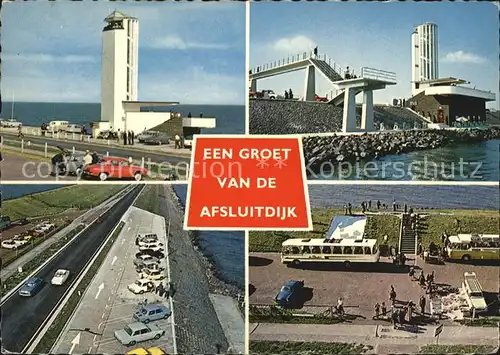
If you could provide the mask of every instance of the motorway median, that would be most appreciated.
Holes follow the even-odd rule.
[[[65,326],[77,308],[79,303],[87,288],[91,283],[98,271],[118,236],[125,225],[125,222],[121,221],[110,237],[97,257],[83,277],[63,308],[35,348],[33,353],[46,354],[50,353],[51,350]]]

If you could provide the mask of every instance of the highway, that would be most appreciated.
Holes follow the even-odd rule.
[[[60,254],[38,272],[36,276],[42,278],[46,283],[39,293],[33,297],[20,297],[17,292],[15,293],[1,305],[2,311],[2,347],[11,352],[20,353],[42,324],[70,286],[73,281],[99,248],[107,236],[120,220],[140,191],[142,186],[138,186],[127,195],[108,211],[102,221],[91,226],[75,240]],[[71,270],[70,279],[62,286],[51,286],[50,281],[56,270],[62,268]]]
[[[87,150],[95,151],[101,155],[105,155],[108,151],[110,156],[131,157],[135,160],[140,160],[144,157],[146,161],[151,158],[151,162],[160,163],[165,163],[167,162],[173,165],[180,163],[189,163],[191,158],[187,156],[185,157],[171,155],[167,153],[130,150],[110,145],[108,146],[97,145],[76,141],[66,141],[58,140],[47,137],[37,137],[29,136],[24,139],[29,140],[34,144],[44,145],[46,141],[48,145],[53,147],[60,146],[71,151],[74,146],[76,150],[83,151]],[[15,138],[18,133],[2,132],[2,135],[8,136],[5,139]]]

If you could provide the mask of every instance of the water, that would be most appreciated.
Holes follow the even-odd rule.
[[[423,207],[439,209],[459,209],[492,210],[498,209],[500,204],[500,194],[498,186],[428,186],[422,185],[418,186],[412,185],[399,186],[379,185],[309,185],[309,195],[312,208],[341,208],[350,201],[356,208],[360,206],[361,202],[371,200],[372,204],[378,200],[391,206],[394,198],[399,205],[407,204],[414,207]]]
[[[220,276],[223,280],[236,285],[240,288],[244,288],[245,282],[245,267],[244,263],[245,255],[245,237],[244,232],[214,231],[199,231],[200,246],[204,254],[210,257],[218,271]],[[187,185],[174,185],[174,189],[177,195],[184,206],[186,202]]]
[[[326,169],[322,172],[318,171],[309,179],[332,180],[426,180],[451,181],[500,181],[499,163],[500,159],[500,140],[490,140],[473,144],[449,146],[431,150],[419,151],[398,155],[388,155],[372,161],[355,164],[345,164],[344,168]]]
[[[225,281],[234,284],[243,290],[245,283],[245,277],[244,266],[245,250],[244,246],[245,240],[244,232],[202,231],[199,235],[200,247],[204,254],[210,258],[219,272],[219,276]],[[17,198],[26,195],[54,189],[62,187],[62,185],[0,185],[3,200]],[[186,201],[187,185],[174,185],[174,189],[184,206]]]
[[[92,122],[100,121],[100,115],[101,105],[98,103],[44,103],[16,102],[14,106],[14,117],[26,126],[39,126],[44,122],[48,123],[53,120],[65,120],[75,124],[87,125],[90,131],[89,123]],[[169,107],[157,107],[150,109],[153,111],[173,111],[182,113],[183,116],[187,116],[190,111],[194,118],[202,112],[204,117],[217,117],[216,128],[203,130],[202,133],[213,134],[241,134],[245,132],[245,106],[209,105],[178,105]],[[1,117],[10,119],[12,106],[12,102],[3,102],[2,105]]]

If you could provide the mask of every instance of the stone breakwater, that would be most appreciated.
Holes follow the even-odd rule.
[[[250,100],[250,134],[301,134],[314,133],[337,132],[342,130],[343,116],[343,108],[323,103],[282,100]],[[393,128],[395,124],[400,128],[407,127],[407,128],[422,127],[424,121],[417,115],[406,109],[397,107],[388,107],[374,106],[374,120],[376,127],[382,123],[387,128]],[[356,114],[358,127],[361,122],[361,108],[357,107]]]
[[[339,163],[345,161],[368,160],[386,155],[406,153],[417,150],[432,149],[455,144],[471,143],[494,139],[500,139],[500,127],[492,127],[487,129],[437,130],[415,130],[370,134],[321,137],[303,137],[303,144],[305,164],[313,170],[317,169],[322,163],[327,162]]]

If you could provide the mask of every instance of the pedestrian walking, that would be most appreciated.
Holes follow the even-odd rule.
[[[370,210],[372,206],[372,202],[370,199],[368,202],[368,207]]]
[[[344,205],[345,216],[346,215],[348,215],[348,210],[347,205]]]
[[[375,305],[375,319],[378,319],[380,315],[380,304],[377,302]]]
[[[385,317],[387,312],[387,308],[385,302],[382,302],[381,307],[381,316]]]
[[[352,205],[349,201],[348,206],[348,214],[351,215],[352,215]]]
[[[423,294],[420,298],[419,303],[422,316],[423,315],[425,314],[426,299],[424,295]]]
[[[406,214],[408,211],[408,207],[406,203],[404,205],[404,213]]]
[[[394,304],[396,300],[397,295],[393,286],[391,284],[390,296],[390,300],[392,304]]]
[[[118,144],[120,142],[121,134],[122,134],[120,130],[121,129],[118,129],[116,139]],[[109,138],[111,138],[110,136]]]
[[[377,210],[379,210],[381,206],[381,204],[380,200],[377,200]]]

